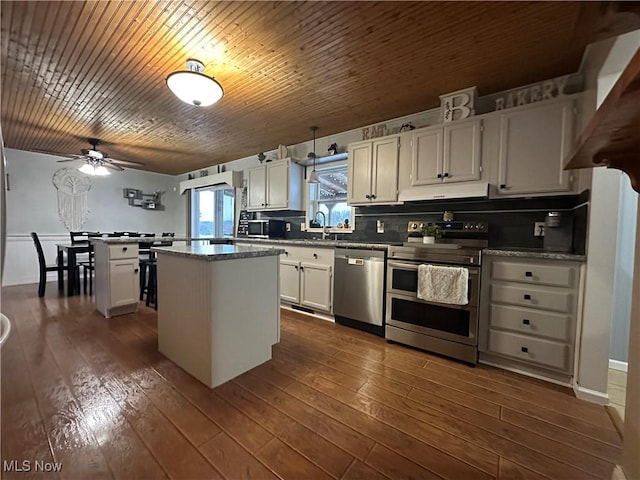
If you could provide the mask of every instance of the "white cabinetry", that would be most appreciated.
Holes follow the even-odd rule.
[[[581,262],[540,259],[485,256],[483,271],[479,347],[482,359],[498,365],[568,382],[573,373],[574,349],[579,285]]]
[[[482,120],[477,119],[449,124],[443,127],[432,127],[413,132],[411,143],[412,147],[412,158],[411,185],[416,186],[479,180],[481,176],[481,140]]]
[[[302,167],[288,159],[284,159],[265,163],[249,169],[247,173],[247,210],[252,211],[279,210],[302,210],[302,186],[303,176]]]
[[[348,149],[348,204],[353,205],[360,204],[360,205],[397,203],[398,197],[398,165],[399,135],[392,135],[377,139],[349,144]]]
[[[133,312],[137,310],[139,295],[139,270],[138,243],[129,243],[109,244],[98,241],[94,243],[96,282],[96,309],[107,318],[114,316]]]
[[[542,103],[536,103],[499,112],[500,124],[496,196],[517,196],[571,191],[570,173],[563,170],[563,164],[573,142],[574,109],[573,100],[561,100]]]
[[[284,246],[285,253],[281,255],[280,264],[280,293],[281,301],[290,304],[302,306],[314,310],[330,313],[332,309],[332,281],[334,258],[334,249],[300,247],[296,246]]]

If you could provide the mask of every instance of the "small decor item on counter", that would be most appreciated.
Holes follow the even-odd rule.
[[[453,221],[454,217],[454,216],[453,212],[449,211],[444,211],[443,214],[443,219],[446,223],[447,222]]]
[[[345,219],[343,223],[345,229],[349,229],[350,228],[349,219]]]
[[[262,152],[260,152],[257,157],[258,157],[259,162],[262,164],[264,161],[266,157],[264,153]]]
[[[199,173],[200,177],[203,177],[208,176],[208,170],[201,170]]]
[[[433,223],[425,223],[422,229],[423,241],[424,244],[433,244],[436,242],[436,238],[440,237],[441,233],[440,227]]]
[[[336,155],[338,150],[338,148],[337,143],[332,143],[328,148],[328,155]]]

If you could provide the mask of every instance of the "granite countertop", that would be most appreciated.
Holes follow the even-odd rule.
[[[276,256],[284,253],[284,249],[272,248],[256,248],[222,244],[209,245],[209,244],[196,244],[192,245],[184,245],[160,247],[152,247],[152,251],[159,253],[187,257],[196,257],[202,260],[211,261],[250,258],[268,256]]]
[[[586,255],[582,255],[562,252],[554,252],[541,249],[510,247],[491,247],[482,250],[483,255],[489,255],[510,257],[531,258],[536,258],[558,260],[578,261],[582,262],[586,261]]]
[[[231,240],[229,239],[223,239],[212,237],[164,237],[160,236],[152,237],[132,237],[125,236],[121,237],[94,237],[90,238],[91,241],[102,242],[107,244],[140,243],[162,242],[171,241],[215,241],[221,243],[225,243]]]
[[[264,239],[245,237],[233,237],[234,242],[238,241],[252,243],[257,243],[305,246],[309,246],[331,248],[339,247],[340,248],[347,248],[377,250],[386,250],[390,246],[401,246],[402,242],[389,242],[385,243],[367,242],[348,241],[342,240],[331,240],[327,239],[323,240],[303,239]]]

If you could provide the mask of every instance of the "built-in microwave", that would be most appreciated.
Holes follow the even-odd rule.
[[[286,222],[282,220],[270,219],[257,219],[255,220],[248,220],[245,236],[253,238],[285,238]]]

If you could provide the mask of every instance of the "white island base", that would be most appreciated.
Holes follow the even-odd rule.
[[[273,344],[279,342],[280,319],[279,300],[279,258],[277,254],[247,258],[235,258],[232,254],[223,259],[209,259],[205,256],[187,256],[157,249],[158,263],[158,347],[160,352],[211,389],[271,359]],[[235,250],[243,247],[224,246]]]

